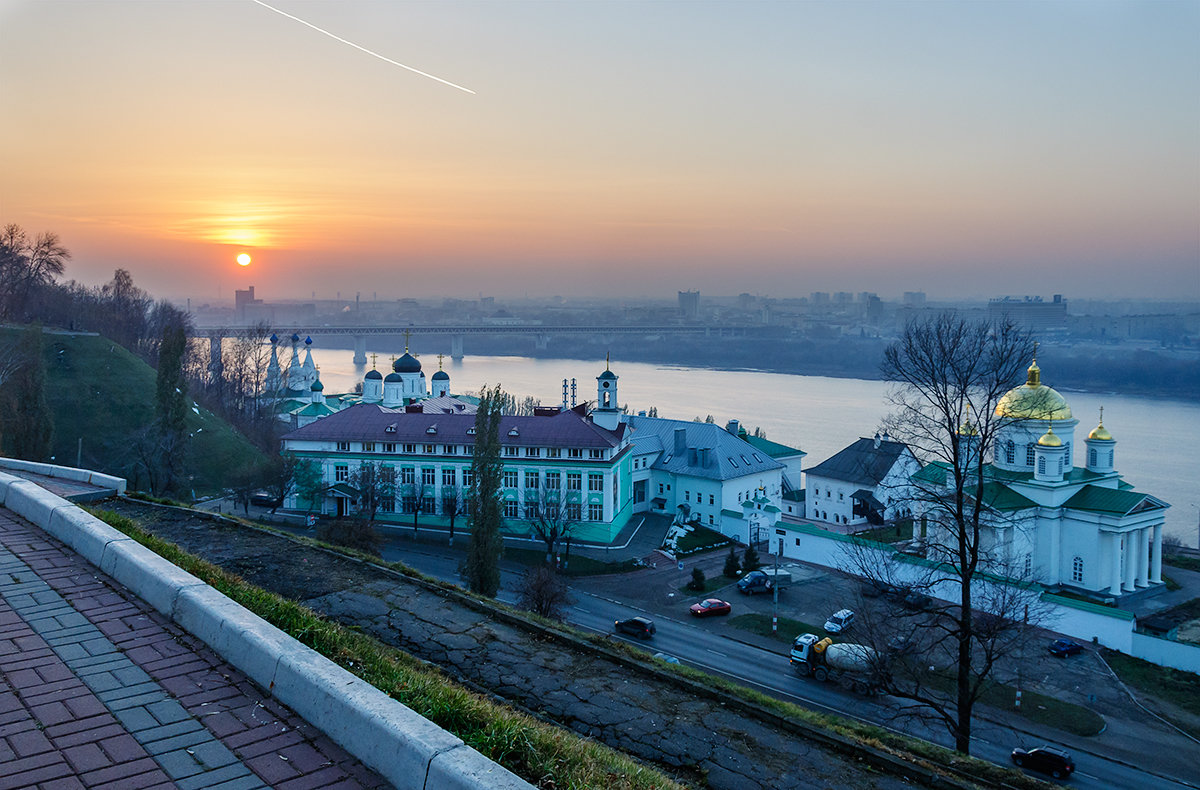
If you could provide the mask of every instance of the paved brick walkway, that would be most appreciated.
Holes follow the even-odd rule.
[[[124,790],[159,788],[246,790],[253,788],[385,788],[387,783],[289,710],[263,694],[237,670],[55,540],[7,510],[0,507],[0,788],[108,788]]]

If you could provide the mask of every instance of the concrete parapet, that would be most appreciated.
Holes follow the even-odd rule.
[[[176,600],[182,590],[197,586],[208,586],[200,580],[133,540],[113,540],[105,548],[99,565],[101,569],[167,617],[172,617]],[[122,534],[114,530],[118,536]]]
[[[208,585],[202,585],[182,590],[175,603],[173,618],[179,625],[205,643],[264,689],[272,690],[275,682],[276,667],[281,657],[290,651],[307,650],[294,639]]]
[[[9,484],[5,495],[4,506],[43,529],[51,523],[53,513],[57,508],[74,507],[69,502],[29,481],[22,480]]]
[[[114,490],[120,495],[125,494],[127,483],[126,479],[89,470],[50,464],[40,463],[7,458],[0,458],[0,468],[10,468],[63,479],[86,483],[101,488]]]
[[[281,657],[276,673],[274,695],[345,748],[402,790],[439,787],[426,782],[431,762],[440,753],[465,747],[462,741],[344,669],[305,647]]]
[[[198,579],[73,504],[27,480],[0,472],[0,504],[54,536],[206,644],[254,681],[400,789],[429,790],[533,790],[531,785],[465,744],[461,740],[283,632]],[[20,463],[22,469],[47,474],[40,464]]]
[[[48,524],[41,526],[44,530],[68,546],[95,566],[100,567],[105,550],[110,543],[125,542],[133,543],[132,539],[86,512],[76,507],[59,507],[54,511]]]

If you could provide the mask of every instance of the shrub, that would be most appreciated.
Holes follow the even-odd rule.
[[[703,571],[699,567],[695,567],[692,572],[692,579],[689,586],[692,590],[703,592],[705,589],[705,585],[706,577]]]

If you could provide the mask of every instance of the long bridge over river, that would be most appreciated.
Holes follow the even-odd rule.
[[[552,336],[571,335],[584,335],[605,340],[612,337],[636,335],[650,339],[670,335],[698,335],[722,337],[743,336],[766,329],[766,327],[718,326],[683,324],[657,325],[533,325],[527,324],[363,326],[311,324],[274,327],[276,332],[309,336],[351,336],[354,340],[354,364],[363,364],[367,362],[366,350],[367,338],[372,336],[429,335],[449,336],[451,341],[451,358],[460,360],[464,354],[465,338],[470,335],[527,335],[533,337],[536,348],[545,350]],[[253,330],[252,326],[226,326],[202,330],[209,337],[218,360],[221,338]]]

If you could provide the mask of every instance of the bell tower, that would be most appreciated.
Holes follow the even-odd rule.
[[[608,430],[615,430],[620,422],[620,410],[618,405],[617,392],[618,377],[609,369],[610,360],[606,354],[606,370],[597,377],[597,394],[596,405],[592,412],[592,419],[595,424]]]

